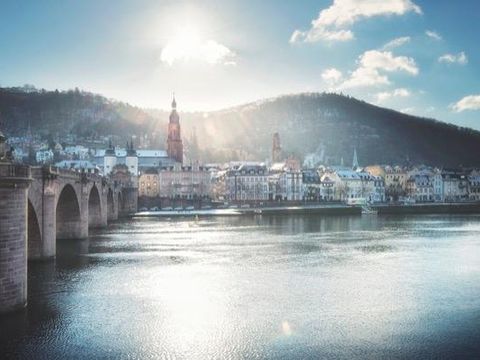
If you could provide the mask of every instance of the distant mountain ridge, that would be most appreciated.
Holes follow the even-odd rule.
[[[207,113],[183,113],[179,102],[180,118],[185,145],[187,149],[198,143],[198,156],[202,161],[251,160],[264,160],[270,157],[272,136],[274,132],[279,132],[285,157],[290,154],[302,158],[317,158],[330,163],[339,163],[343,157],[345,164],[352,164],[353,148],[357,149],[360,165],[373,164],[393,164],[420,163],[443,167],[462,166],[480,166],[480,132],[430,119],[422,118],[379,107],[347,96],[325,93],[305,93],[294,95],[286,95]],[[8,133],[19,134],[30,124],[33,131],[39,131],[44,134],[73,132],[81,136],[112,135],[127,139],[133,134],[154,133],[158,141],[157,146],[163,146],[168,115],[167,111],[143,109],[108,99],[99,95],[73,90],[65,92],[32,90],[21,88],[0,88],[0,118],[2,128]]]

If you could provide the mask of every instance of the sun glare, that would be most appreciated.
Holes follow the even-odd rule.
[[[232,65],[236,64],[233,60],[234,54],[230,49],[214,40],[204,38],[200,30],[192,26],[181,29],[172,37],[168,41],[162,50],[160,58],[161,61],[171,66],[176,62],[181,62],[185,63],[193,61],[206,63],[212,65],[222,63],[226,65]]]

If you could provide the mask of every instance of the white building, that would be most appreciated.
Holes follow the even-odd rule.
[[[264,163],[252,162],[238,162],[236,163],[230,163],[230,165],[226,172],[225,176],[227,199],[233,201],[260,201],[269,199],[269,193],[268,170]]]
[[[76,157],[80,160],[86,160],[88,159],[90,154],[88,148],[84,146],[80,145],[76,145],[74,146],[66,146],[63,150],[63,152],[71,157]]]
[[[52,162],[54,158],[54,154],[52,150],[48,149],[49,150],[43,150],[37,151],[35,155],[36,159],[36,162],[42,164],[50,163]]]
[[[346,168],[338,167],[334,167],[327,174],[334,183],[334,187],[336,191],[335,196],[336,200],[344,201],[350,203],[362,203],[366,201],[364,194],[363,183],[361,178],[357,172],[353,170]]]
[[[286,162],[272,164],[270,168],[269,175],[269,187],[270,193],[269,197],[271,200],[288,201],[299,201],[303,199],[303,179],[301,171],[291,167]]]
[[[92,161],[96,165],[105,173],[110,173],[115,165],[119,164],[123,164],[127,165],[130,171],[132,165],[137,168],[137,173],[139,174],[151,168],[156,168],[164,166],[171,166],[176,162],[168,156],[165,150],[134,150],[136,153],[137,160],[133,159],[129,159],[129,164],[127,164],[128,153],[128,149],[118,148],[113,148],[111,149],[105,149],[97,150]]]

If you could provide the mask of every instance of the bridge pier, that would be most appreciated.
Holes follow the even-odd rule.
[[[118,213],[119,217],[123,217],[133,213],[137,212],[138,204],[138,188],[134,187],[125,187],[122,192],[122,199],[118,206]]]
[[[54,258],[56,255],[56,225],[55,202],[55,193],[50,189],[49,189],[43,193],[42,225],[42,239],[41,243],[40,252],[36,258],[42,260]],[[29,253],[29,259],[33,257]]]
[[[13,165],[8,163],[0,163],[0,313],[11,311],[20,308],[25,307],[27,300],[27,193],[29,185],[31,181],[30,171],[29,167]]]

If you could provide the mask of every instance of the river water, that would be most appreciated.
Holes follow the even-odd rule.
[[[115,224],[83,241],[57,241],[58,255],[55,261],[29,264],[29,305],[26,310],[0,318],[0,358],[41,358],[218,359],[419,358],[480,358],[480,216],[367,216],[345,217],[294,216],[290,217],[258,217],[161,220],[141,218]]]

